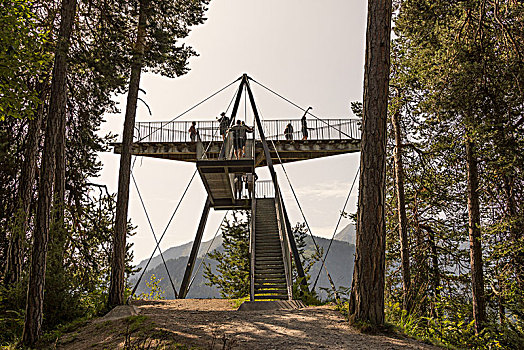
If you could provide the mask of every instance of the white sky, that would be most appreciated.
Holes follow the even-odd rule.
[[[349,107],[351,101],[362,100],[366,15],[366,1],[344,0],[212,0],[205,24],[194,28],[186,41],[201,55],[190,60],[190,72],[183,77],[170,79],[151,74],[143,74],[141,86],[148,94],[141,96],[149,105],[154,115],[150,116],[141,101],[137,110],[137,121],[168,121],[245,73],[306,109],[312,105],[314,114],[321,118],[338,118],[353,117]],[[284,165],[287,171],[314,235],[331,237],[341,209],[358,167],[359,153]],[[161,235],[195,168],[195,164],[138,157],[134,172],[157,236]],[[193,240],[206,196],[201,180],[197,174],[161,245],[163,250]],[[131,183],[129,210],[129,217],[137,227],[137,233],[133,238],[135,263],[150,256],[155,244],[135,188]],[[252,84],[253,92],[262,116],[267,119],[301,118],[301,111]],[[178,120],[212,120],[227,107],[236,89],[236,84]],[[117,192],[119,155],[104,153],[99,156],[105,167],[96,182],[106,184],[111,192]],[[284,175],[277,165],[277,171],[292,224],[302,220]],[[121,134],[124,113],[116,115],[107,115],[101,131]],[[210,239],[214,234],[225,212],[212,210],[203,239]],[[358,182],[350,198],[349,212],[355,212],[358,186]],[[270,179],[265,170],[257,170],[261,179]],[[125,110],[125,96],[119,96],[121,110]],[[252,125],[252,115],[248,111],[248,124]],[[244,105],[240,106],[239,115],[243,118]],[[348,222],[343,220],[340,229]]]

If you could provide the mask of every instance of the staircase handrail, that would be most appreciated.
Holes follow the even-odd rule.
[[[283,205],[281,193],[277,183],[276,185],[275,202],[279,235],[281,243],[286,280],[286,284],[288,293],[288,299],[291,300],[292,298],[292,270],[290,250],[290,244],[289,246],[287,227],[283,210]]]
[[[254,301],[255,289],[255,223],[256,219],[255,215],[256,211],[256,199],[252,198],[251,208],[251,212],[250,239],[249,243],[250,269],[250,301]],[[253,185],[256,186],[256,184]]]

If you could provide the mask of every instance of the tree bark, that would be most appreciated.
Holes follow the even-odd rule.
[[[477,160],[474,154],[474,145],[470,138],[466,138],[467,185],[468,225],[470,248],[470,258],[472,285],[473,311],[475,324],[475,329],[476,333],[480,332],[486,320],[485,313],[484,283],[480,224],[480,213],[478,187],[478,171]]]
[[[30,210],[34,188],[38,150],[41,139],[41,129],[44,112],[44,103],[41,102],[38,108],[35,119],[29,121],[29,125],[25,148],[24,162],[21,172],[20,182],[18,187],[17,200],[17,208],[15,212],[15,217],[13,221],[13,225],[10,230],[11,234],[8,249],[4,282],[6,286],[19,282],[21,277],[24,254],[23,246],[31,217]],[[39,95],[42,101],[44,101],[45,93],[41,92]],[[42,86],[36,88],[41,91],[44,90]]]
[[[391,9],[391,0],[368,0],[368,18],[366,38],[366,51],[364,79],[363,114],[359,192],[357,220],[357,234],[355,263],[349,309],[351,321],[355,323],[363,322],[379,325],[384,323],[385,246],[385,230],[384,213],[385,191],[385,167],[386,131],[388,91],[390,59]]]
[[[405,203],[404,176],[402,158],[402,143],[399,116],[401,112],[397,111],[391,115],[391,119],[395,140],[394,156],[397,199],[397,205],[399,228],[399,233],[401,260],[401,265],[403,281],[403,309],[410,313],[411,311],[411,282],[410,267],[409,246],[407,230],[407,219]]]
[[[131,149],[132,145],[137,103],[145,44],[147,17],[147,12],[150,0],[140,0],[139,17],[136,40],[133,55],[129,87],[124,124],[122,146],[120,162],[119,177],[115,223],[113,241],[113,247],[111,269],[111,277],[108,303],[110,307],[125,304],[124,290],[125,286],[125,263],[128,207],[130,177],[131,165]]]
[[[65,117],[65,109],[67,97],[67,57],[70,45],[70,39],[76,11],[76,0],[63,0],[61,7],[61,20],[52,78],[50,100],[42,161],[42,169],[39,183],[38,200],[36,212],[30,275],[28,286],[25,321],[23,335],[23,343],[33,345],[40,335],[43,316],[43,308],[46,262],[49,228],[49,215],[53,194],[53,184],[55,173],[55,153],[60,132],[61,119]]]

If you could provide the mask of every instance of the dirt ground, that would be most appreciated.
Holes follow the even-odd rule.
[[[109,321],[93,321],[73,332],[62,336],[53,346],[59,349],[106,349],[123,348],[142,349],[259,349],[264,350],[281,349],[437,349],[438,348],[399,336],[373,335],[362,334],[351,327],[341,314],[329,306],[309,307],[297,310],[251,311],[236,311],[230,300],[212,299],[188,299],[184,300],[154,301],[142,301],[134,303],[140,311],[139,316]]]

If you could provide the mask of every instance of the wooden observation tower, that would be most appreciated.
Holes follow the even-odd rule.
[[[195,163],[208,195],[200,220],[179,293],[179,298],[185,298],[188,292],[191,277],[210,209],[221,210],[239,209],[251,211],[250,234],[250,301],[274,299],[292,300],[292,258],[296,265],[298,274],[305,285],[304,273],[274,168],[275,164],[292,162],[360,151],[360,130],[359,121],[350,119],[307,119],[308,140],[303,140],[302,123],[300,119],[290,120],[261,120],[250,86],[251,78],[245,74],[237,80],[241,82],[235,97],[229,125],[234,125],[243,92],[247,93],[255,120],[254,131],[247,140],[244,157],[237,159],[234,153],[232,132],[228,133],[224,140],[219,133],[219,123],[215,121],[196,121],[198,136],[193,142],[188,132],[192,122],[138,122],[135,127],[135,141],[132,147],[132,155],[169,159]],[[267,166],[271,176],[271,181],[253,181],[253,192],[247,196],[239,196],[235,186],[241,178],[249,178],[261,166]],[[120,153],[121,144],[115,143],[114,153]],[[294,132],[284,131],[290,123]]]

